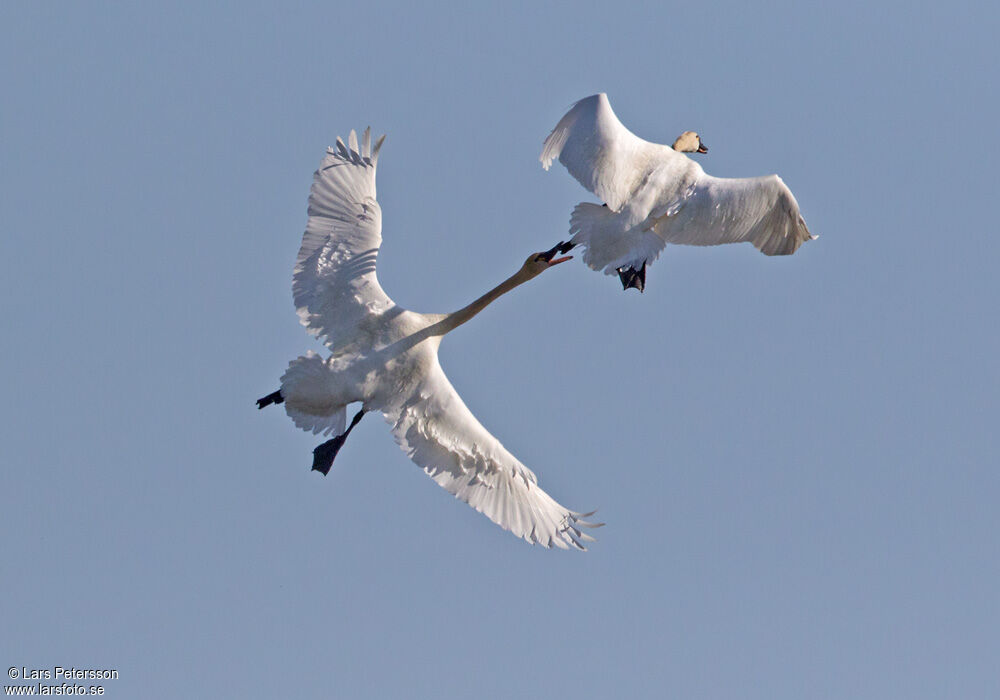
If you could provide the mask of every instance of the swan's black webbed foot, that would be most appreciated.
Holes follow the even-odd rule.
[[[556,254],[565,254],[577,245],[571,242],[561,241],[547,251],[539,255],[538,258],[549,263]]]
[[[312,470],[321,472],[324,476],[328,475],[336,456],[346,439],[346,435],[341,435],[323,443],[314,449],[313,453],[314,457],[312,466]]]
[[[646,263],[644,262],[640,270],[638,270],[631,266],[627,268],[623,267],[617,269],[624,291],[630,288],[637,288],[641,294],[644,290],[645,283]]]
[[[312,470],[321,472],[324,476],[328,475],[336,456],[346,440],[349,434],[362,418],[364,414],[363,408],[354,417],[349,426],[344,433],[329,440],[316,447],[313,452],[314,456]]]
[[[280,404],[284,402],[284,398],[279,390],[278,390],[256,401],[258,409],[262,409],[267,406],[273,404]]]

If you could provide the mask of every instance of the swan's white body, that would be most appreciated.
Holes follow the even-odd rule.
[[[594,526],[582,520],[585,515],[565,509],[537,485],[536,477],[479,424],[449,382],[438,362],[438,350],[443,334],[465,322],[500,295],[538,274],[530,259],[517,274],[464,309],[452,314],[421,314],[401,308],[384,293],[376,277],[376,258],[381,242],[381,212],[376,197],[375,174],[381,139],[372,150],[368,129],[360,146],[353,130],[346,147],[338,138],[337,149],[330,148],[315,175],[309,199],[308,222],[292,279],[294,301],[303,324],[313,334],[322,338],[333,354],[325,360],[312,352],[291,362],[280,383],[286,411],[298,427],[317,433],[339,435],[345,432],[347,404],[361,402],[364,410],[382,412],[402,450],[441,486],[517,536],[546,547],[579,548],[592,539],[577,528]]]
[[[582,260],[594,269],[613,275],[620,267],[638,267],[654,261],[667,243],[703,246],[748,241],[767,255],[793,254],[802,242],[811,238],[793,195],[777,175],[740,179],[723,179],[706,175],[699,164],[669,146],[648,142],[634,135],[617,119],[604,92],[578,101],[560,121],[545,141],[540,159],[546,171],[556,157],[583,186],[604,200],[608,207],[589,203],[578,204],[571,217],[572,243],[587,247]]]

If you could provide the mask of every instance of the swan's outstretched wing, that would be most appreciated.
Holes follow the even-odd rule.
[[[766,255],[785,255],[794,253],[803,242],[812,238],[792,193],[777,175],[752,178],[733,179],[712,177],[701,172],[679,205],[669,207],[670,211],[656,221],[652,229],[668,243],[705,246],[748,241]]]
[[[659,160],[684,162],[688,159],[667,146],[648,142],[636,136],[622,124],[612,110],[606,94],[602,93],[579,100],[562,118],[544,142],[540,160],[546,171],[556,157],[582,185],[598,196],[614,211],[618,211],[644,179],[653,165]]]
[[[385,410],[385,416],[400,447],[440,485],[503,528],[528,541],[550,547],[586,549],[581,542],[594,541],[579,528],[599,526],[582,520],[590,515],[573,512],[560,505],[538,486],[535,475],[512,455],[474,417],[448,380],[435,357],[433,362],[414,393],[399,404]]]
[[[301,321],[311,333],[322,338],[331,349],[336,351],[355,338],[358,326],[368,318],[383,313],[394,304],[380,287],[376,275],[376,258],[381,242],[381,211],[376,199],[376,168],[378,155],[384,136],[372,148],[370,129],[366,129],[360,146],[355,132],[351,130],[347,146],[338,137],[335,148],[330,147],[314,177],[309,199],[308,222],[296,263],[293,279],[293,298]]]

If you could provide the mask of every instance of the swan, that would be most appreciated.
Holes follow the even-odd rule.
[[[656,260],[666,243],[704,246],[749,241],[765,255],[792,255],[804,241],[816,238],[810,234],[793,194],[777,175],[736,179],[716,178],[706,174],[700,165],[682,153],[707,151],[696,132],[684,132],[671,147],[639,139],[618,120],[604,92],[578,101],[560,120],[544,142],[540,160],[546,171],[557,158],[583,186],[604,200],[606,206],[580,202],[571,214],[569,243],[561,241],[550,252],[565,252],[578,245],[586,247],[583,260],[589,267],[609,275],[617,273],[625,290],[632,287],[644,291],[646,266]]]
[[[584,520],[593,513],[578,513],[564,508],[537,485],[537,478],[476,420],[448,380],[439,363],[438,349],[444,335],[472,319],[497,298],[570,258],[540,252],[530,256],[516,273],[459,311],[448,314],[419,314],[396,305],[383,291],[376,276],[376,260],[381,242],[381,210],[376,198],[376,166],[384,135],[372,148],[370,128],[365,130],[360,147],[352,129],[346,146],[340,138],[328,150],[315,175],[308,202],[308,221],[294,271],[293,296],[300,319],[310,333],[323,339],[332,354],[325,360],[312,351],[291,361],[277,391],[256,401],[259,408],[283,402],[287,415],[303,430],[334,436],[314,450],[313,469],[327,475],[339,449],[366,412],[381,411],[401,449],[442,487],[514,535],[546,547],[585,549],[583,543],[595,540],[579,528],[602,525]],[[347,404],[362,403],[350,425],[346,425]]]

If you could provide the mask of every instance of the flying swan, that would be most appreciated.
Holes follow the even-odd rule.
[[[700,165],[682,153],[707,151],[696,133],[686,132],[670,147],[639,139],[618,120],[604,92],[578,101],[562,118],[544,142],[540,160],[546,171],[557,158],[584,187],[603,199],[607,206],[580,202],[571,214],[569,242],[561,242],[549,252],[566,252],[578,244],[587,248],[582,260],[593,269],[619,275],[623,288],[644,289],[646,266],[656,260],[666,243],[705,246],[748,241],[766,255],[793,254],[803,242],[812,238],[793,195],[777,175],[737,179],[716,178],[706,174]]]
[[[277,391],[257,401],[258,408],[281,402],[298,428],[334,437],[315,449],[313,469],[327,475],[342,444],[367,411],[381,411],[402,450],[442,487],[520,538],[548,547],[585,549],[583,543],[594,540],[579,528],[600,526],[583,519],[591,515],[565,509],[537,485],[536,477],[476,420],[448,380],[437,360],[442,336],[473,318],[494,300],[568,258],[540,252],[529,257],[518,272],[464,308],[449,314],[422,314],[401,308],[384,293],[376,277],[376,260],[381,242],[381,210],[376,198],[376,164],[384,136],[372,148],[369,128],[365,130],[360,148],[353,129],[346,146],[339,137],[316,171],[309,198],[308,221],[293,276],[293,297],[301,321],[311,334],[322,338],[332,353],[326,361],[312,351],[290,362]],[[345,422],[348,403],[363,404],[348,427]]]

